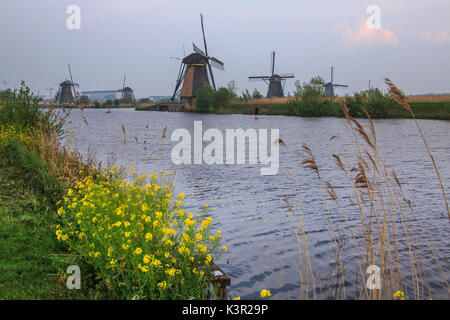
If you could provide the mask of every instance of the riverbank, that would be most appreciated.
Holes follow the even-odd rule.
[[[183,204],[184,194],[174,195],[171,173],[162,172],[139,176],[131,169],[125,171],[125,165],[119,168],[97,168],[92,159],[85,159],[69,148],[60,146],[60,138],[69,134],[63,130],[67,114],[61,110],[42,111],[37,100],[23,84],[20,90],[3,92],[0,98],[0,232],[2,244],[0,248],[0,299],[209,299],[218,297],[212,282],[213,257],[218,257],[226,248],[220,248],[221,232],[213,233],[210,227],[212,219],[206,216],[206,207],[194,217],[194,213],[185,211]],[[81,290],[70,290],[66,282],[69,278],[68,267],[79,269],[70,282],[77,288],[78,277]],[[222,289],[221,298],[226,297]]]
[[[281,115],[307,117],[345,117],[339,102],[333,99],[325,98],[312,104],[308,104],[302,103],[300,98],[275,98],[273,99],[251,99],[247,101],[236,100],[226,107],[214,108],[209,108],[209,110],[202,110],[201,113],[225,114],[236,114],[253,115],[256,107],[260,115]],[[351,115],[356,118],[367,118],[363,110],[367,110],[373,119],[407,119],[411,118],[410,114],[400,105],[387,100],[384,104],[377,101],[376,104],[367,104],[352,97],[346,97],[346,102],[349,107]],[[420,99],[414,96],[410,105],[416,117],[420,119],[450,120],[450,100],[442,98],[442,101],[435,101],[439,98],[431,99]],[[171,108],[159,108],[152,105],[150,106],[136,106],[135,110],[140,111],[166,111]],[[195,107],[186,106],[184,111],[189,112],[196,112]]]
[[[338,102],[334,102],[327,101],[319,105],[310,108],[300,106],[296,100],[292,100],[286,103],[259,103],[255,101],[244,103],[234,103],[228,108],[222,108],[218,110],[211,110],[210,113],[221,114],[243,114],[252,115],[255,111],[255,107],[257,107],[260,115],[283,115],[309,117],[345,117],[345,116]],[[417,119],[450,120],[450,102],[411,102],[410,105]],[[407,119],[412,117],[401,105],[396,105],[385,109],[380,113],[371,114],[372,118],[377,119]],[[362,110],[361,106],[356,106],[356,110],[354,116],[364,118],[365,116]]]

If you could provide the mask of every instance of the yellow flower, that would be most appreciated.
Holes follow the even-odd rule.
[[[138,268],[143,272],[145,273],[148,272],[148,267],[144,266],[143,266],[140,264],[138,264]]]
[[[163,290],[164,289],[167,287],[167,283],[164,281],[161,282],[156,285]]]
[[[148,263],[150,262],[151,258],[149,255],[145,255],[143,258],[143,262],[147,264]]]
[[[237,297],[232,300],[240,300],[240,296]]]
[[[175,275],[175,271],[177,271],[173,268],[170,269],[165,271],[168,275],[173,276]]]
[[[265,289],[261,291],[260,294],[261,298],[263,298],[270,297],[271,295],[270,290],[267,290]]]
[[[146,241],[152,240],[153,237],[151,233],[147,233],[145,236]]]
[[[116,264],[116,260],[112,259],[110,262],[111,266],[114,266]]]
[[[402,291],[398,291],[394,294],[393,298],[394,296],[394,299],[399,300],[404,300],[404,293]]]
[[[227,251],[227,247],[225,246],[224,246],[221,248],[225,251]]]
[[[134,252],[133,253],[133,254],[138,255],[140,255],[142,253],[142,249],[139,247],[137,248],[136,248]]]
[[[184,193],[181,193],[177,196],[181,199],[184,199],[185,197]]]

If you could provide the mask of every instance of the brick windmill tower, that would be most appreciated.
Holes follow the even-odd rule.
[[[184,101],[191,103],[195,98],[197,90],[206,84],[210,84],[208,77],[208,70],[213,89],[216,90],[216,87],[212,70],[212,67],[224,71],[224,63],[217,59],[208,55],[208,51],[207,46],[204,28],[204,18],[202,14],[200,14],[204,45],[204,52],[193,43],[193,49],[195,52],[185,57],[181,63],[175,88],[173,93],[172,100],[178,95]]]
[[[271,70],[271,75],[267,76],[253,76],[249,77],[249,80],[262,80],[266,82],[268,86],[267,98],[278,97],[284,97],[284,93],[283,90],[286,79],[295,77],[294,73],[284,74],[275,74],[275,51],[271,53],[271,65],[270,63]]]
[[[60,83],[59,85],[59,89],[58,93],[56,97],[56,101],[57,103],[66,104],[73,104],[78,96],[78,94],[75,89],[75,87],[79,87],[79,85],[78,84],[73,82],[72,74],[71,71],[70,64],[68,65],[69,75],[71,80],[66,80]]]

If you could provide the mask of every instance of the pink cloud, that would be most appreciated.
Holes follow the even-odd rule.
[[[440,32],[435,33],[427,32],[422,32],[421,35],[422,38],[428,41],[436,43],[449,43],[450,41],[450,37],[446,32],[442,31]]]
[[[398,39],[396,35],[391,31],[387,29],[369,29],[365,21],[360,24],[360,25],[357,31],[355,32],[349,28],[345,30],[342,36],[343,42],[347,45],[365,46],[366,47],[382,45],[398,45]]]

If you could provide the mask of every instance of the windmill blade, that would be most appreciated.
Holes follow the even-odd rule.
[[[271,52],[271,74],[272,76],[275,72],[275,51]]]
[[[122,89],[122,92],[121,99],[124,99],[124,92],[126,77],[125,73],[124,76]]]
[[[183,82],[186,75],[185,64],[181,63],[180,66],[180,67],[177,80],[171,101],[172,99],[173,101],[178,92],[179,87],[180,87],[182,82]]]
[[[78,86],[78,84],[76,84],[73,82],[73,78],[72,76],[70,64],[68,64],[68,68],[71,81],[72,88],[73,90],[74,97],[78,96],[77,95],[75,88],[75,86]]]
[[[210,57],[211,64],[213,67],[222,71],[224,71],[224,63],[217,59],[213,57]]]
[[[213,86],[214,91],[216,91],[216,87],[214,78],[211,65],[209,62],[207,63],[211,78]]]
[[[335,87],[343,87],[347,88],[350,86],[346,85],[338,84],[334,84]]]
[[[206,57],[208,54],[208,52],[207,47],[205,34],[204,27],[204,21],[203,23],[204,17],[202,13],[200,13],[201,20],[201,24],[203,36],[205,52]]]
[[[270,80],[270,76],[253,76],[249,77],[249,80],[252,81],[257,81],[262,80],[267,81],[265,80]]]
[[[284,74],[280,74],[278,75],[282,78],[295,78],[295,74],[293,73],[285,73]]]
[[[73,77],[72,76],[70,64],[68,64],[68,69],[70,78],[72,83],[73,83]]]
[[[193,43],[193,50],[197,53],[202,55],[206,57],[206,54],[199,48]]]

